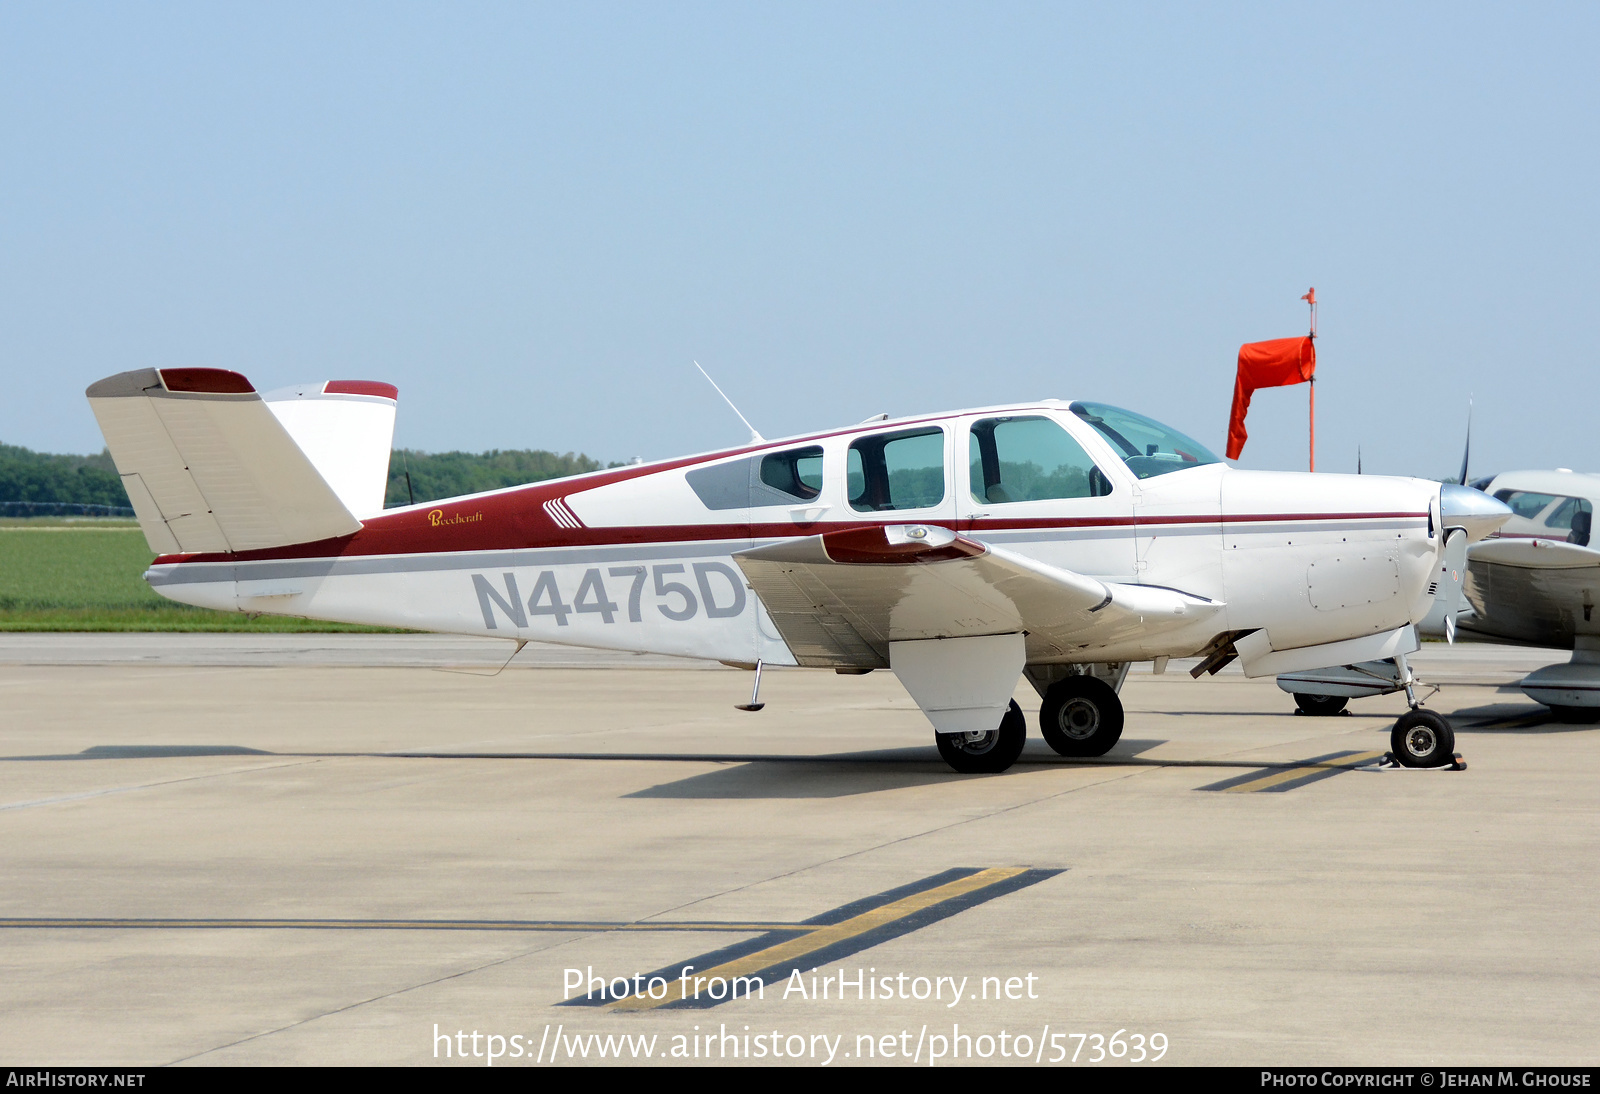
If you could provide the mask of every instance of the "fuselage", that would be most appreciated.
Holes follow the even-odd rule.
[[[384,511],[350,537],[235,554],[161,556],[145,576],[162,596],[209,608],[775,665],[814,663],[784,640],[733,556],[756,546],[848,528],[916,524],[941,526],[1058,568],[1113,583],[1174,589],[1219,605],[1216,612],[1090,648],[1028,643],[1028,663],[1114,662],[1197,654],[1224,632],[1266,631],[1274,649],[1302,648],[1391,631],[1423,617],[1438,552],[1438,484],[1413,479],[1233,470],[1174,432],[1175,442],[1136,436],[1106,408],[1052,400],[871,424]],[[826,624],[826,605],[811,605]]]

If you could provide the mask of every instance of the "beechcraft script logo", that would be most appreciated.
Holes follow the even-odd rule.
[[[482,522],[483,514],[479,511],[469,515],[456,513],[447,517],[442,509],[436,509],[429,512],[427,516],[430,526],[437,527]]]

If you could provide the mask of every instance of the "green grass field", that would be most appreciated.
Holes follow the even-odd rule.
[[[252,617],[177,604],[159,597],[141,578],[154,556],[134,521],[49,518],[0,520],[0,631],[238,631],[243,632],[368,631],[372,628],[272,616]]]

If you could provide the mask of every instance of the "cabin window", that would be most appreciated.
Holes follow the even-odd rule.
[[[766,506],[792,505],[797,501],[810,501],[819,497],[822,478],[823,449],[819,446],[808,446],[803,448],[744,458],[693,469],[685,473],[688,484],[707,508],[713,510],[727,510]]]
[[[1589,546],[1592,529],[1592,505],[1587,499],[1569,498],[1558,512],[1560,521],[1553,515],[1549,523],[1554,527],[1568,529],[1567,541],[1582,546]]]
[[[970,490],[974,501],[985,504],[1106,496],[1111,492],[1110,484],[1080,445],[1059,423],[1039,415],[983,419],[973,424],[969,436]]]
[[[1572,530],[1579,522],[1582,515],[1592,513],[1592,507],[1587,500],[1574,497],[1562,498],[1561,504],[1553,510],[1543,523],[1554,529]]]
[[[1556,495],[1510,490],[1500,490],[1494,496],[1511,508],[1516,517],[1534,521],[1544,509],[1557,499]]]
[[[759,482],[791,499],[812,500],[821,495],[823,452],[821,446],[809,446],[804,448],[766,455],[761,460],[759,471]]]
[[[944,434],[941,428],[910,430],[861,438],[850,445],[847,464],[847,488],[851,508],[859,512],[868,512],[927,508],[940,504],[945,498],[945,467]]]
[[[1592,502],[1582,498],[1503,489],[1493,495],[1512,509],[1516,517],[1535,522],[1550,530],[1551,538],[1563,538],[1568,542],[1584,546],[1589,545],[1592,522]]]

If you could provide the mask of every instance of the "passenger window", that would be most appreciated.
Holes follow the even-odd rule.
[[[1494,496],[1509,506],[1517,517],[1530,520],[1534,519],[1552,502],[1556,500],[1556,496],[1552,495],[1510,490],[1500,490]]]
[[[1112,486],[1076,440],[1058,423],[1045,417],[1025,416],[984,419],[973,424],[969,437],[970,490],[975,501],[985,504],[1107,496]]]
[[[823,449],[818,445],[720,463],[694,469],[685,474],[688,484],[706,507],[715,511],[754,507],[792,505],[796,500],[810,501],[819,497],[822,478]]]
[[[1588,546],[1592,521],[1592,506],[1589,500],[1567,496],[1551,513],[1543,523],[1557,533],[1566,532],[1566,541]]]
[[[1577,498],[1569,497],[1563,499],[1559,505],[1553,509],[1543,522],[1547,527],[1570,529],[1574,515],[1582,508],[1587,508],[1589,503]]]
[[[862,512],[928,508],[941,503],[945,497],[944,436],[942,429],[934,428],[879,435],[854,441],[848,452],[847,483],[850,508]]]
[[[821,492],[823,449],[819,446],[810,446],[805,448],[768,455],[762,458],[759,474],[760,482],[769,487],[798,500],[811,500],[817,498]]]

